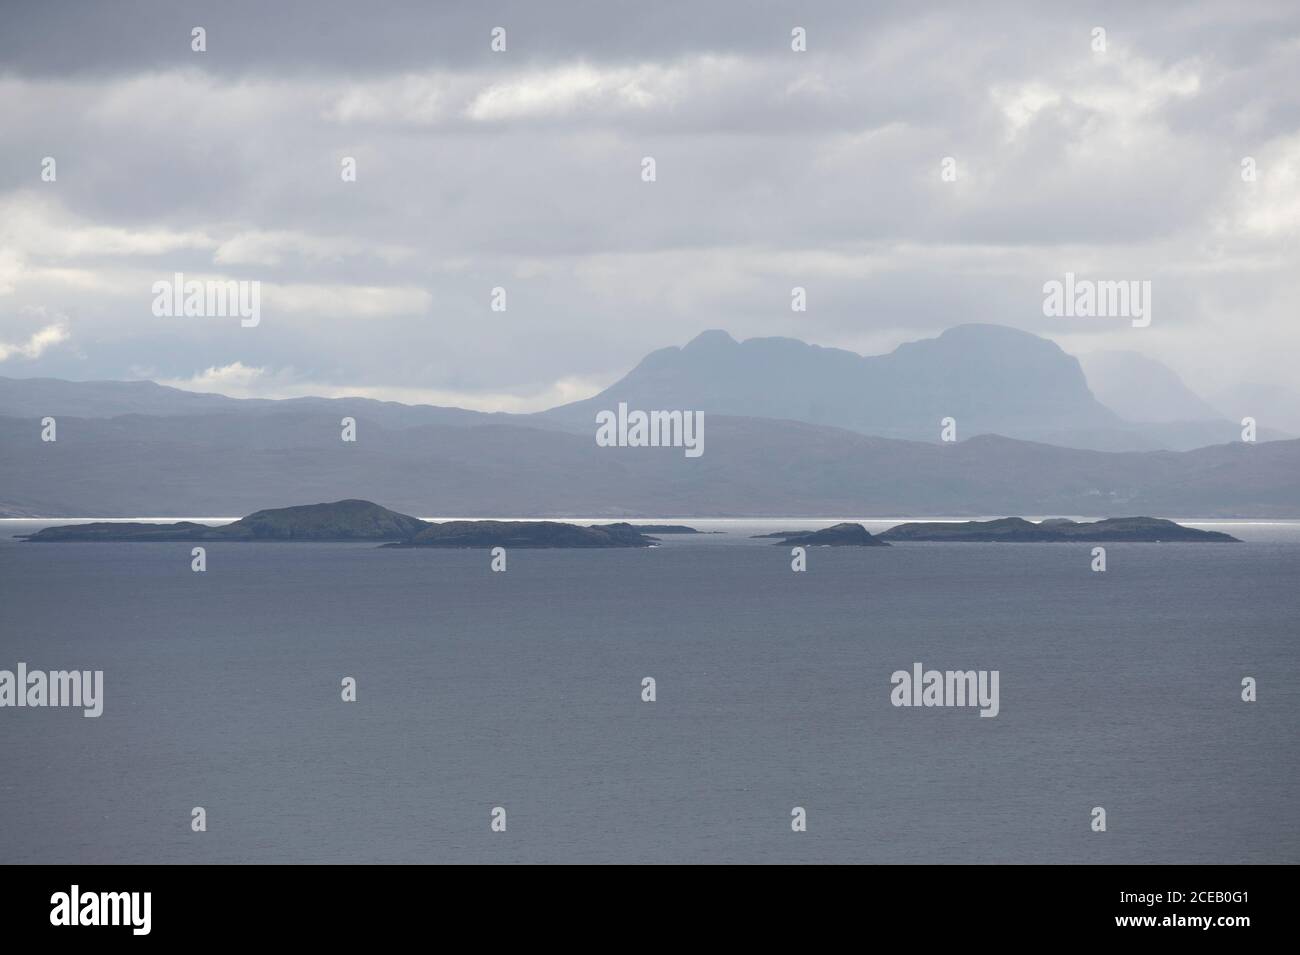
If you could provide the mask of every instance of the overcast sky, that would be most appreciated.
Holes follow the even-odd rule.
[[[0,376],[153,379],[193,389],[252,396],[356,394],[496,410],[535,410],[587,395],[612,382],[649,351],[721,327],[739,338],[777,334],[871,354],[973,320],[1011,325],[1053,338],[1072,353],[1129,348],[1166,362],[1207,395],[1243,380],[1291,386],[1300,336],[1300,4],[1285,2],[1006,4],[683,2],[234,2],[168,3],[5,3],[0,31]],[[1152,281],[1152,323],[1044,317],[1042,284],[1070,270],[1082,277]],[[262,323],[246,329],[236,319],[155,317],[152,284],[174,274],[262,282]],[[790,311],[791,287],[807,288],[807,312]],[[492,287],[506,288],[507,311],[490,310]],[[357,181],[342,181],[341,159],[356,157]],[[190,49],[194,26],[206,28],[207,52]],[[657,182],[641,181],[644,156],[655,157]],[[491,30],[506,29],[506,52],[491,51]],[[791,50],[793,28],[806,29],[807,52]],[[941,179],[943,157],[956,160],[957,182]],[[57,180],[42,181],[43,158],[55,157]],[[1242,158],[1253,157],[1258,178],[1243,182]],[[1106,51],[1094,51],[1093,28],[1105,28]]]

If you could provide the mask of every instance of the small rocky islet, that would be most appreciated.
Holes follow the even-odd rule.
[[[801,531],[777,532],[754,536],[754,540],[774,538],[779,546],[890,546],[881,536],[874,536],[860,523],[843,522],[815,531]]]

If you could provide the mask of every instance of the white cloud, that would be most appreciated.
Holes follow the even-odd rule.
[[[186,68],[118,67],[56,75],[44,66],[0,75],[0,114],[7,150],[18,156],[0,199],[0,300],[7,308],[48,302],[71,315],[87,360],[73,367],[62,348],[47,353],[38,372],[120,377],[129,361],[183,377],[201,367],[244,389],[337,387],[265,368],[329,369],[330,380],[398,383],[384,393],[479,407],[526,408],[538,393],[563,401],[561,381],[594,378],[713,326],[742,335],[783,334],[863,351],[969,320],[998,321],[1056,335],[1042,320],[1036,289],[1064,269],[1157,278],[1162,348],[1186,341],[1239,377],[1291,378],[1300,332],[1292,319],[1300,211],[1300,150],[1296,138],[1294,15],[1197,7],[1181,15],[1135,7],[1111,28],[1107,54],[1089,50],[1090,14],[1057,11],[1005,18],[978,11],[822,11],[805,55],[789,51],[787,25],[774,30],[744,13],[731,30],[660,17],[643,36],[611,36],[548,16],[558,34],[514,33],[510,55],[460,50],[346,65],[355,43],[331,50],[322,34],[271,33],[290,55],[240,70],[236,52],[166,61]],[[224,323],[161,322],[149,313],[151,283],[178,270],[193,279],[260,279],[265,320],[254,335]],[[58,156],[58,184],[39,184],[39,156]],[[488,312],[487,291],[508,285],[510,313]],[[660,182],[639,182],[640,156],[658,157]],[[809,287],[810,311],[789,313],[791,286]],[[1259,160],[1259,182],[1240,182],[1238,156]],[[940,182],[938,160],[957,156],[960,181]],[[358,157],[359,181],[340,181],[340,156]],[[0,327],[0,338],[24,346],[31,328]]]
[[[182,250],[212,248],[217,243],[208,234],[197,230],[176,230],[158,226],[142,229],[135,229],[89,223],[71,214],[55,201],[35,196],[27,191],[0,198],[0,245],[32,255],[58,259],[72,259],[97,256],[153,256]]]
[[[252,366],[236,361],[223,366],[211,366],[186,378],[155,378],[160,384],[192,392],[215,393],[237,398],[258,398],[279,399],[303,397],[345,398],[356,397],[385,401],[453,407],[489,412],[529,413],[546,409],[595,394],[617,379],[617,374],[598,380],[567,376],[524,396],[508,393],[378,385],[342,385],[301,378],[291,366],[275,370],[262,366]]]
[[[734,56],[700,55],[677,61],[614,65],[579,62],[526,70],[447,73],[432,71],[373,77],[344,84],[327,85],[323,94],[328,103],[320,112],[325,119],[343,125],[368,123],[425,126],[453,124],[466,119],[479,124],[514,120],[577,117],[590,121],[630,114],[672,110],[693,95],[714,99],[734,93],[736,86],[761,84],[763,73],[759,61]]]
[[[1004,115],[1009,127],[1008,134],[1012,138],[1035,119],[1038,113],[1045,108],[1058,106],[1061,102],[1061,92],[1035,80],[1013,88],[995,87],[991,92],[993,99]]]
[[[1242,182],[1237,190],[1236,229],[1257,238],[1271,239],[1300,233],[1300,134],[1268,146],[1255,156],[1257,177],[1254,183]]]
[[[341,124],[399,122],[421,125],[429,125],[445,118],[450,113],[445,103],[451,95],[452,79],[447,75],[436,73],[409,73],[396,77],[380,77],[349,84],[345,89],[330,91],[331,102],[322,112],[325,119]]]
[[[0,362],[16,357],[30,359],[39,358],[46,350],[67,340],[71,337],[65,322],[60,321],[46,326],[33,333],[25,342],[11,344],[0,341]]]
[[[600,68],[587,64],[578,64],[520,75],[491,85],[476,96],[466,109],[467,116],[478,121],[495,121],[566,114],[577,109],[641,110],[670,104],[678,100],[684,91],[684,72],[679,69],[654,65],[618,68]]]
[[[188,391],[223,394],[232,397],[271,397],[264,392],[273,389],[276,376],[270,374],[266,368],[244,365],[240,360],[223,366],[211,366],[185,379],[175,379],[161,378],[157,379],[160,384]]]

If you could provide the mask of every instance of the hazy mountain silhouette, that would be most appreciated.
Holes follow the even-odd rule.
[[[1272,433],[1261,421],[1260,444],[1244,445],[1233,421],[1129,424],[1094,398],[1078,362],[1051,342],[1024,332],[989,325],[966,325],[872,358],[777,337],[737,342],[723,332],[706,332],[685,347],[656,350],[617,384],[593,398],[533,415],[494,414],[357,398],[241,399],[185,392],[148,382],[69,382],[50,379],[0,379],[0,514],[50,516],[227,516],[303,500],[381,499],[408,513],[449,516],[907,515],[1072,514],[1103,517],[1137,512],[1160,516],[1300,516],[1300,441],[1265,441]],[[703,458],[686,459],[679,448],[599,448],[594,441],[595,414],[622,401],[640,410],[703,410],[707,416]],[[958,443],[937,444],[940,418],[956,417]],[[40,419],[49,414],[58,418],[58,441],[40,441]],[[340,420],[356,418],[357,443],[340,441]],[[1156,440],[1194,451],[1137,453]],[[1133,449],[1106,454],[1078,448]]]
[[[1094,395],[1108,407],[1129,421],[1160,423],[1226,420],[1225,416],[1188,388],[1179,375],[1161,362],[1133,351],[1100,351],[1081,356],[1080,360]]]
[[[1052,342],[1028,333],[995,325],[962,325],[948,330],[936,338],[907,343],[887,355],[865,356],[785,338],[759,338],[738,342],[724,331],[706,331],[683,347],[654,351],[624,378],[596,396],[556,408],[545,415],[571,423],[592,421],[596,412],[626,401],[630,408],[689,409],[715,414],[768,417],[841,427],[867,434],[930,441],[939,440],[941,418],[956,418],[958,437],[989,433],[1031,438],[1068,429],[1103,429],[1121,426],[1118,416],[1094,399],[1078,362]]]
[[[496,423],[588,433],[599,410],[614,410],[620,401],[641,410],[698,410],[709,414],[765,417],[841,427],[863,434],[937,442],[942,418],[955,418],[958,439],[986,432],[1071,447],[1105,450],[1186,450],[1240,439],[1240,420],[1223,418],[1193,395],[1167,367],[1141,356],[1096,359],[1105,390],[1121,407],[1120,414],[1096,397],[1078,361],[1050,341],[1020,330],[991,325],[962,325],[931,339],[904,344],[889,354],[869,357],[786,338],[761,338],[738,342],[722,331],[705,332],[686,345],[653,351],[619,382],[594,397],[535,414],[516,415],[354,398],[239,399],[180,390],[149,382],[72,382],[55,379],[0,379],[0,414],[22,417],[51,415],[99,418],[130,414],[172,416],[214,413],[258,417],[295,411],[366,417],[390,429],[434,424],[459,427]],[[1284,439],[1284,415],[1259,416],[1258,440]]]
[[[593,397],[558,407],[538,416],[573,428],[590,425],[596,412],[626,402],[630,409],[690,409],[712,414],[749,415],[842,427],[864,434],[938,442],[943,418],[955,418],[958,438],[989,433],[1071,447],[1113,451],[1170,449],[1182,451],[1239,439],[1241,427],[1194,399],[1170,369],[1150,360],[1129,394],[1107,379],[1129,408],[1142,410],[1141,389],[1150,379],[1157,394],[1171,394],[1182,386],[1187,417],[1164,415],[1131,420],[1099,400],[1078,361],[1051,341],[1021,330],[989,324],[966,324],[949,329],[935,338],[906,343],[887,355],[867,356],[785,338],[759,338],[738,342],[724,331],[706,331],[685,346],[656,350],[618,382]],[[1262,422],[1259,440],[1285,439],[1291,436]]]

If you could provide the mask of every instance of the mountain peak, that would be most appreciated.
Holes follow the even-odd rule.
[[[684,346],[683,351],[690,350],[694,351],[709,350],[734,346],[739,344],[727,331],[719,329],[710,329],[702,332]]]

